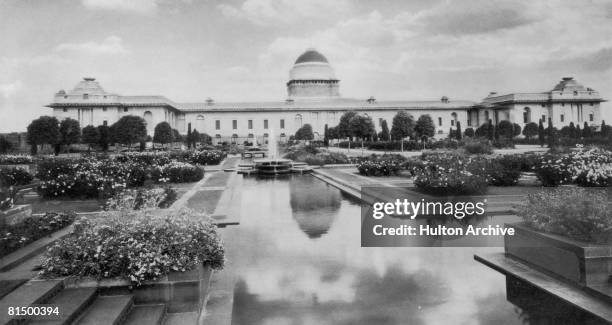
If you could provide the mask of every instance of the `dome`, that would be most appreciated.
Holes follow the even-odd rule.
[[[299,56],[295,62],[295,64],[297,64],[309,62],[315,62],[328,63],[328,61],[325,56],[324,56],[313,48],[309,48],[311,49],[307,49],[304,53]]]
[[[579,83],[571,77],[565,77],[554,87],[553,91],[585,91],[586,89],[583,85]]]
[[[85,77],[83,80],[78,83],[70,93],[70,95],[80,95],[84,94],[95,95],[102,95],[107,93],[104,90],[94,78]]]
[[[319,52],[313,49],[308,49],[297,58],[294,65],[290,71],[290,80],[336,80],[335,75],[333,70],[327,59]]]

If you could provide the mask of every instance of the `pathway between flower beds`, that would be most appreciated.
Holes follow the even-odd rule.
[[[315,169],[314,175],[348,193],[358,197],[364,199],[361,192],[363,188],[376,187],[375,191],[368,192],[369,197],[378,201],[394,201],[396,198],[401,197],[418,201],[422,199],[427,199],[431,195],[420,193],[417,191],[411,178],[394,176],[386,177],[368,177],[359,175],[355,168],[343,168],[339,169]],[[487,199],[487,213],[490,215],[505,215],[514,212],[514,206],[523,202],[526,195],[530,193],[541,191],[543,188],[539,186],[533,186],[535,181],[534,176],[529,174],[521,178],[521,182],[531,185],[503,187],[489,186],[487,194],[470,196],[471,199]]]

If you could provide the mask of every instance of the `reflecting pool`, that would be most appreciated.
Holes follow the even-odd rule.
[[[232,322],[236,324],[296,325],[301,324],[547,324],[563,319],[567,323],[590,323],[587,317],[568,307],[559,308],[559,301],[543,299],[531,289],[526,289],[502,275],[473,260],[473,254],[502,250],[502,248],[443,247],[421,248],[360,248],[361,207],[359,202],[346,196],[337,189],[310,175],[265,179],[245,178],[242,189],[241,218],[237,254],[233,260],[237,275]],[[507,296],[507,287],[512,294]]]

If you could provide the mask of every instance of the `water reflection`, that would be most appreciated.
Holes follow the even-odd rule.
[[[522,310],[506,301],[506,277],[472,260],[474,252],[480,254],[502,250],[498,248],[447,247],[443,249],[434,247],[360,248],[361,207],[359,203],[341,196],[340,192],[309,176],[284,179],[270,179],[263,181],[252,178],[245,179],[242,193],[240,235],[233,259],[238,281],[235,291],[232,323],[237,325],[256,324],[447,324],[523,324]]]
[[[325,183],[320,181],[313,177],[308,177],[294,176],[289,184],[290,196],[290,204],[292,211],[292,215],[303,232],[310,238],[318,238],[327,233],[333,223],[338,210],[341,204],[341,196],[338,190]]]

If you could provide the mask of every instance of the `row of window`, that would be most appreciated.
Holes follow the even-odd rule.
[[[220,131],[221,127],[221,120],[215,120],[215,129]],[[238,130],[238,120],[232,120],[232,129],[236,130],[237,128]],[[266,118],[263,121],[263,128],[268,130],[269,126],[269,122]],[[279,123],[280,129],[285,129],[285,121],[284,119],[280,119]],[[253,120],[249,120],[247,121],[248,127],[248,129],[253,129]]]

